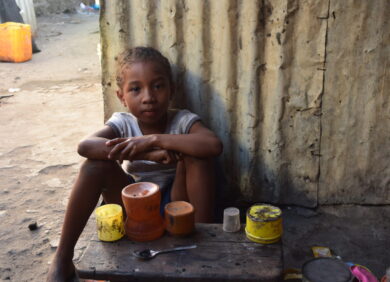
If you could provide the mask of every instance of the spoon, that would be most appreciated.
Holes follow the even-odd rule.
[[[146,249],[141,251],[136,251],[132,254],[135,254],[133,255],[140,259],[147,260],[154,258],[158,254],[171,252],[185,250],[189,249],[193,249],[197,247],[197,245],[191,245],[187,246],[181,246],[169,249],[157,250]]]

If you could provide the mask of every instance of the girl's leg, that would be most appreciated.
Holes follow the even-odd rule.
[[[183,160],[179,161],[177,165],[176,174],[171,193],[171,197],[172,201],[181,200],[188,201],[195,207],[195,222],[213,222],[214,218],[215,174],[214,159],[201,159],[185,156]]]
[[[59,244],[48,274],[47,281],[64,281],[74,274],[75,268],[72,261],[76,243],[99,199],[101,193],[106,203],[116,203],[123,206],[121,199],[121,190],[130,182],[128,177],[116,162],[112,161],[94,160],[86,160],[81,167],[78,177],[73,187],[67,207]]]

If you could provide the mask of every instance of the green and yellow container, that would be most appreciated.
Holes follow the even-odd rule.
[[[246,226],[245,230],[247,238],[257,243],[265,244],[269,244],[274,243],[280,240],[282,233],[282,213],[280,208],[267,204],[260,204],[262,203],[251,206],[247,211],[246,218]]]
[[[97,226],[98,236],[99,240],[104,241],[110,242],[111,241],[115,241],[121,239],[125,234],[124,230],[123,215],[122,206],[115,204],[107,204],[97,208],[95,211]]]

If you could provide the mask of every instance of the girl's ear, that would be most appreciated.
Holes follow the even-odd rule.
[[[126,106],[123,93],[122,89],[118,89],[116,92],[118,98],[125,107],[126,107]]]

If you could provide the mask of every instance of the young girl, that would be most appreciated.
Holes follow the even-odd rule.
[[[137,47],[132,49],[126,49],[118,58],[117,82],[118,86],[117,96],[127,109],[129,113],[114,113],[103,128],[80,142],[78,153],[87,159],[82,166],[71,194],[66,212],[59,245],[50,268],[47,281],[65,281],[74,275],[75,269],[72,260],[75,245],[90,215],[94,209],[101,194],[106,203],[116,203],[123,206],[121,199],[121,189],[135,181],[147,181],[157,183],[160,187],[162,194],[162,208],[168,201],[184,200],[192,203],[195,209],[195,221],[200,222],[212,222],[213,218],[215,181],[213,159],[222,152],[222,143],[215,134],[204,126],[197,115],[185,110],[175,110],[169,109],[174,87],[171,69],[168,60],[155,49],[147,47]]]

